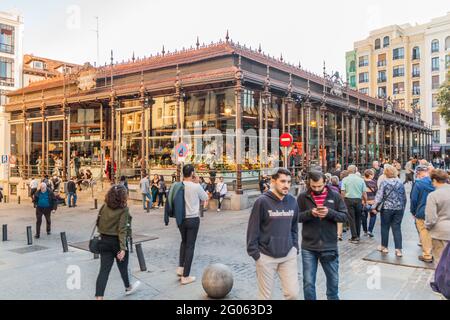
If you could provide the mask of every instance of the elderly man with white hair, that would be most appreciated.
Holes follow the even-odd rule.
[[[46,227],[47,235],[51,234],[51,212],[57,209],[57,203],[56,198],[52,190],[48,188],[46,183],[41,183],[38,191],[34,194],[33,201],[34,205],[36,208],[36,219],[37,217],[36,226],[36,232],[35,237],[36,239],[40,238],[40,232],[42,221],[42,216],[45,216],[46,222]]]

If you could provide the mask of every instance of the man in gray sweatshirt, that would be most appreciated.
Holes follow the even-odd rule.
[[[285,168],[276,168],[272,176],[270,190],[260,196],[256,201],[250,215],[247,233],[247,252],[256,262],[256,268],[258,287],[258,299],[270,299],[273,287],[275,273],[278,273],[285,298],[289,300],[297,299],[299,290],[298,277],[297,256],[299,252],[298,237],[298,206],[295,198],[288,193],[291,185],[291,173]]]
[[[430,177],[432,181],[433,185],[436,189],[436,191],[430,193],[427,199],[425,214],[426,215],[425,224],[430,233],[432,240],[432,252],[437,265],[439,262],[442,252],[450,240],[450,185],[447,183],[449,176],[444,170],[436,169],[431,172]]]

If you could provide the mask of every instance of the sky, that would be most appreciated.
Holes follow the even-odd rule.
[[[297,65],[300,61],[303,68],[320,74],[325,60],[328,72],[337,71],[345,75],[345,52],[353,49],[353,42],[366,38],[371,30],[394,24],[423,23],[450,12],[450,0],[343,0],[339,1],[325,0],[304,1],[284,0],[228,0],[224,1],[202,0],[62,0],[0,0],[0,11],[17,11],[24,17],[24,52],[36,55],[80,64],[97,61],[96,16],[99,21],[99,48],[100,64],[109,63],[111,48],[114,52],[114,59],[119,61],[131,59],[134,50],[136,56],[148,56],[161,51],[163,44],[168,51],[194,46],[198,35],[201,43],[209,44],[225,38],[227,29],[232,40],[256,49],[260,43],[264,52],[276,57],[283,55],[284,60]]]

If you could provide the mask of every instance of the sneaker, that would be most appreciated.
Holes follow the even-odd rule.
[[[40,237],[41,236],[36,234],[34,237],[34,238],[39,239]]]
[[[189,277],[181,277],[181,283],[182,285],[186,285],[192,283],[196,280],[196,278],[192,276],[187,276]]]
[[[176,272],[179,277],[182,277],[183,275],[184,268],[182,267],[177,267],[177,271]]]
[[[372,238],[374,237],[374,234],[372,232],[368,232],[368,236]]]
[[[376,249],[382,253],[387,254],[389,252],[388,249],[388,248],[381,246],[380,246]]]
[[[418,258],[419,260],[424,262],[427,263],[433,263],[434,259],[433,257],[429,259],[427,259],[422,255],[418,256]]]
[[[221,210],[222,209],[217,209],[217,212],[220,212]]]
[[[137,282],[134,282],[129,290],[127,289],[125,294],[128,295],[130,295],[134,293],[140,285],[142,283],[139,281],[135,281]]]
[[[349,239],[349,242],[356,244],[357,244],[361,241],[360,240],[359,238],[353,238]]]
[[[47,235],[51,235],[51,232],[49,231],[48,230]]]

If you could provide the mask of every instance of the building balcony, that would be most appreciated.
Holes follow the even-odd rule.
[[[412,94],[415,95],[420,95],[420,89],[416,88],[413,88],[412,90]]]
[[[420,72],[413,72],[412,75],[413,78],[420,77]]]
[[[377,81],[377,83],[383,83],[387,81],[387,78],[378,78]]]
[[[387,65],[387,64],[386,60],[381,60],[383,61],[378,61],[377,64],[378,67],[383,67]]]
[[[11,54],[14,54],[14,46],[12,45],[1,43],[0,44],[0,52]]]
[[[14,87],[14,78],[12,78],[0,77],[0,86]]]

